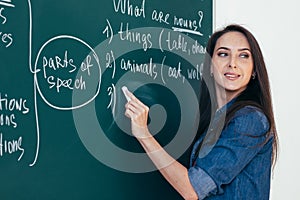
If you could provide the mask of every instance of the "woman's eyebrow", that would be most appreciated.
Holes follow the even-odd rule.
[[[251,50],[249,48],[245,47],[246,48],[241,48],[237,50],[240,51],[245,51],[246,50],[251,52]],[[216,50],[223,50],[221,49],[226,50],[232,50],[230,48],[226,47],[220,47]]]
[[[230,50],[230,48],[226,47],[219,47],[217,50],[217,51],[222,49],[226,50]]]
[[[240,48],[242,49],[238,49],[238,51],[245,51],[245,50],[250,52],[252,51],[248,48]]]

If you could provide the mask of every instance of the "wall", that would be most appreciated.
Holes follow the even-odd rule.
[[[300,110],[297,102],[300,96],[298,92],[297,84],[300,67],[297,62],[299,58],[299,54],[300,38],[299,40],[300,30],[296,26],[300,18],[299,5],[299,1],[293,0],[282,1],[278,0],[254,0],[250,1],[230,0],[221,1],[215,0],[216,18],[215,25],[217,29],[231,23],[236,23],[241,24],[251,30],[258,40],[262,48],[270,77],[275,114],[280,143],[280,150],[279,159],[273,173],[271,193],[271,200],[294,199],[300,199],[300,195],[298,190],[300,175],[300,162],[296,159],[299,158],[298,149],[300,137],[297,126],[299,117],[297,114]]]

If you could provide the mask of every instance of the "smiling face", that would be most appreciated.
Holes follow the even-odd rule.
[[[238,32],[228,32],[223,35],[217,40],[216,45],[213,52],[212,61],[211,72],[214,76],[217,95],[222,93],[224,90],[227,100],[227,101],[233,98],[244,90],[245,90],[253,72],[254,65],[251,50],[248,42],[246,38],[242,33]]]

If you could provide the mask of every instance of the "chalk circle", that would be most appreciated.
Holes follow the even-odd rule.
[[[131,173],[144,173],[158,170],[151,161],[145,152],[138,153],[125,150],[114,144],[106,135],[97,118],[101,116],[101,112],[111,112],[108,110],[100,111],[100,116],[97,117],[96,102],[92,101],[91,103],[79,109],[72,111],[75,125],[78,134],[83,144],[90,153],[96,159],[107,166],[116,170]],[[199,109],[198,96],[187,79],[183,85],[180,81],[171,79],[165,84],[159,78],[155,79],[144,79],[140,82],[131,86],[127,84],[135,77],[127,71],[115,84],[118,91],[121,91],[121,88],[126,82],[129,89],[134,92],[144,85],[149,84],[156,84],[166,88],[174,93],[179,103],[181,115],[178,130],[174,138],[168,144],[162,147],[177,160],[191,145],[195,137],[198,124]],[[96,46],[94,50],[99,56],[104,56],[113,49],[116,60],[126,54],[133,51],[142,49],[141,45],[136,43],[132,43],[128,45],[123,44],[118,35],[114,35],[112,40],[108,39]],[[154,27],[144,27],[142,28],[132,29],[132,31],[146,34],[151,33],[153,40],[157,41],[166,39],[163,33],[170,31],[177,37],[180,35],[184,36],[187,42],[191,44],[195,43],[194,39],[188,36],[178,32],[174,32],[170,29],[165,29]],[[173,53],[189,62],[194,67],[201,64],[203,60],[202,56],[196,55],[192,56],[180,51],[173,52]],[[162,116],[162,121],[167,115],[163,107],[155,104],[152,114],[154,117]],[[168,46],[157,43],[153,43],[152,49],[168,51]],[[78,97],[77,91],[73,91],[73,102],[76,102]],[[96,88],[99,83],[95,82],[94,87],[88,88],[95,92]],[[123,126],[118,119],[114,119],[118,126]],[[166,64],[161,73],[167,73],[167,65]],[[162,168],[172,164],[167,162]],[[156,124],[158,127],[162,128],[162,124]],[[100,60],[105,60],[105,58],[100,57]],[[103,76],[106,70],[101,72]],[[155,123],[150,126],[155,127]],[[120,127],[121,131],[125,129]],[[151,113],[152,107],[149,108]],[[160,130],[155,130],[156,133]]]
[[[40,49],[37,55],[34,68],[34,83],[43,101],[51,107],[58,110],[71,110],[80,108],[93,101],[100,92],[101,76],[101,71],[99,59],[96,53],[91,46],[84,41],[76,37],[68,35],[59,35],[48,40]],[[72,102],[73,91],[76,91],[77,96],[75,101]],[[97,89],[95,91],[89,90],[90,86]]]

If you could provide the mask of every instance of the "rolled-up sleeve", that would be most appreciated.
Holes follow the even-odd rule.
[[[188,172],[190,181],[200,200],[211,195],[222,194],[223,192],[223,186],[228,185],[247,165],[258,153],[263,147],[263,145],[266,140],[266,133],[269,129],[269,124],[265,115],[260,111],[252,107],[247,106],[238,111],[221,133],[220,137],[208,154],[204,157],[197,157],[193,165]]]
[[[198,199],[201,200],[203,199],[211,193],[216,193],[216,189],[217,187],[213,180],[212,179],[207,173],[200,168],[198,167],[193,167],[188,170],[188,175],[191,183],[198,196]]]

